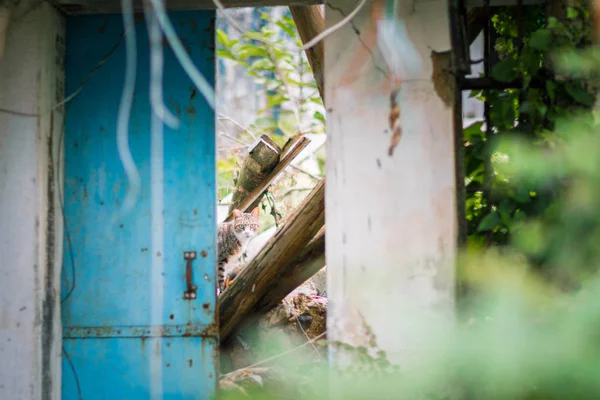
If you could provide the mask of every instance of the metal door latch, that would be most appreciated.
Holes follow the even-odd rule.
[[[196,299],[197,295],[197,286],[192,283],[193,280],[192,261],[196,259],[197,255],[195,251],[185,251],[184,254],[184,259],[186,262],[186,269],[185,273],[186,285],[187,289],[184,293],[183,298],[187,300]]]

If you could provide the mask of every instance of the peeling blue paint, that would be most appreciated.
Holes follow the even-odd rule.
[[[141,177],[142,186],[137,206],[131,214],[120,218],[117,214],[127,191],[127,180],[117,154],[116,123],[124,76],[125,56],[124,40],[66,108],[64,197],[66,222],[74,257],[75,281],[71,270],[69,244],[65,241],[62,298],[77,283],[72,293],[62,308],[64,346],[73,364],[84,399],[147,399],[160,371],[163,399],[203,399],[213,397],[215,393],[218,337],[215,286],[216,230],[215,115],[202,96],[198,94],[168,46],[164,45],[164,97],[166,105],[180,118],[180,129],[164,129],[164,252],[153,253],[151,243],[149,59],[148,36],[144,20],[136,20],[138,67],[134,100],[129,129],[129,144]],[[123,31],[121,15],[67,17],[66,94],[74,92],[119,40]],[[169,12],[172,22],[195,64],[213,86],[215,73],[214,40],[214,11]],[[152,291],[152,257],[159,257],[165,262],[159,278],[165,293],[161,325],[152,326],[150,305]],[[195,251],[200,255],[193,262],[194,284],[198,287],[196,300],[183,300],[186,289],[184,251]],[[63,400],[79,399],[75,376],[66,358],[63,362]],[[160,368],[151,372],[159,359]]]

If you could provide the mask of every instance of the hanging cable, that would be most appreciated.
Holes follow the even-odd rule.
[[[169,43],[182,67],[205,98],[210,107],[215,111],[215,93],[213,89],[202,74],[193,63],[190,57],[185,50],[174,29],[165,11],[164,4],[161,0],[150,0],[156,17]]]
[[[119,157],[127,176],[129,185],[122,209],[127,214],[133,207],[137,201],[139,194],[141,185],[139,172],[136,166],[131,153],[128,140],[128,128],[133,100],[135,86],[137,63],[136,35],[133,14],[132,0],[122,0],[123,22],[126,31],[132,30],[125,35],[126,55],[125,80],[119,110],[117,124],[117,148]]]

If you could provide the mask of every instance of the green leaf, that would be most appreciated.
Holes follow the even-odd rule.
[[[509,228],[509,230],[512,224],[512,219],[509,213],[505,211],[500,211],[500,219],[503,225]]]
[[[549,17],[547,21],[547,26],[550,28],[554,28],[561,24],[559,23],[557,18],[555,17]]]
[[[555,82],[551,80],[547,80],[546,83],[546,90],[551,101],[554,102],[555,100],[556,88],[557,86]]]
[[[516,207],[516,205],[508,199],[506,198],[499,203],[498,210],[502,213],[512,213],[512,212]]]
[[[217,41],[227,48],[231,48],[231,42],[227,34],[227,33],[220,29],[217,29],[216,34]]]
[[[470,250],[474,251],[479,250],[485,248],[486,238],[484,237],[485,236],[472,234],[467,237],[467,248]]]
[[[491,114],[493,126],[500,129],[510,129],[512,128],[517,115],[516,113],[517,99],[510,94],[502,93],[496,100],[492,102]]]
[[[519,209],[517,210],[516,210],[514,215],[513,217],[513,221],[516,222],[520,222],[524,221],[527,215],[526,213]]]
[[[514,241],[518,248],[528,253],[534,254],[539,252],[543,249],[545,240],[544,228],[540,222],[531,222],[518,231],[515,236]]]
[[[491,230],[492,229],[499,225],[500,221],[499,217],[496,211],[492,211],[490,214],[486,215],[480,223],[477,231],[479,232]]]
[[[317,111],[315,111],[313,115],[314,118],[323,123],[325,123],[325,117],[321,112]]]
[[[517,78],[517,61],[512,59],[505,59],[494,65],[491,72],[491,76],[495,79],[502,82],[511,82]]]
[[[259,71],[274,72],[275,70],[274,66],[270,60],[263,58],[259,58],[252,63],[250,67],[251,72],[252,71]]]
[[[575,8],[571,7],[567,7],[567,18],[569,19],[573,19],[578,17],[579,13]]]
[[[512,219],[511,215],[516,207],[516,205],[508,199],[504,198],[500,203],[497,209],[499,213],[502,224],[510,229],[512,225]]]
[[[265,131],[275,130],[277,127],[277,121],[274,119],[270,117],[261,117],[256,119],[254,125],[258,128]]]
[[[520,203],[528,203],[532,200],[527,189],[522,187],[518,187],[515,191],[514,195],[512,197],[514,200]]]
[[[310,101],[315,104],[323,106],[322,99],[319,97],[321,96],[314,96],[309,98]]]
[[[287,33],[287,34],[293,38],[294,36],[295,38],[296,33],[293,28],[288,25],[287,25],[281,21],[277,21],[276,24],[278,26]]]
[[[542,28],[532,33],[529,40],[529,45],[533,48],[540,51],[547,51],[550,47],[552,40],[552,34],[550,30]]]
[[[230,59],[236,61],[240,61],[227,49],[217,49],[217,55],[218,57]]]
[[[587,92],[579,86],[575,86],[568,84],[565,87],[566,92],[576,101],[586,106],[591,106],[593,103],[593,97]]]
[[[281,104],[287,100],[289,100],[280,92],[273,95],[269,96],[268,97],[268,101],[266,107],[267,108],[271,108]]]
[[[316,86],[315,82],[314,81],[304,82],[296,80],[292,78],[288,78],[288,83],[300,87],[312,87]]]
[[[249,32],[245,32],[243,36],[248,39],[263,42],[269,42],[269,38],[268,35],[264,34],[254,31],[247,31]]]
[[[466,141],[470,141],[475,137],[479,137],[483,138],[484,134],[483,130],[482,132],[482,127],[484,123],[484,121],[477,121],[479,122],[475,122],[463,130],[463,139]]]
[[[542,118],[545,116],[548,110],[548,108],[545,104],[540,102],[540,103],[535,104],[537,105],[537,110]]]
[[[247,43],[240,46],[238,51],[239,57],[245,59],[251,57],[268,57],[268,53],[263,47],[252,44]]]
[[[294,112],[290,110],[281,110],[277,124],[277,127],[283,132],[290,136],[295,135],[298,131],[297,121]]]
[[[475,98],[480,95],[483,91],[481,90],[472,90],[469,94],[468,98]]]

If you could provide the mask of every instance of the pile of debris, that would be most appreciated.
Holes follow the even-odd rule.
[[[327,358],[327,348],[319,342],[326,339],[327,300],[325,295],[326,273],[324,268],[283,299],[280,304],[262,316],[249,328],[238,332],[229,343],[221,347],[222,375],[218,386],[222,392],[247,396],[253,391],[270,389],[279,391],[286,387],[286,392],[303,390],[295,370],[301,365],[324,363]],[[283,357],[292,353],[297,353],[292,356],[294,363],[281,363]],[[290,375],[294,375],[293,385],[288,385]],[[310,384],[306,383],[305,390],[310,390]],[[288,369],[292,366],[293,370]]]

